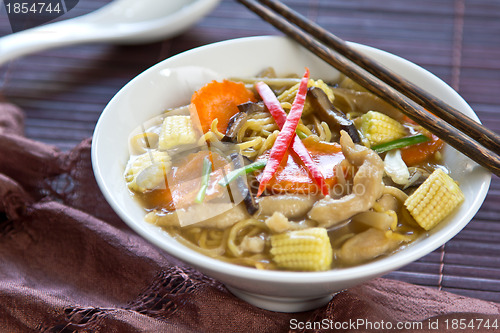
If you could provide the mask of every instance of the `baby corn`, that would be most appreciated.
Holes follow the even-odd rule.
[[[459,205],[463,202],[464,196],[456,182],[441,169],[436,169],[428,178],[424,183],[420,185],[414,193],[406,199],[404,204],[417,223],[426,230],[430,230],[434,227],[454,210]]]
[[[290,270],[313,271],[321,271],[329,269],[332,261],[332,250],[329,237],[325,228],[308,228],[310,229],[297,230],[271,236],[271,253],[276,264],[281,268]]]
[[[173,116],[169,116],[164,119],[161,129],[159,140],[159,150],[165,150],[179,145],[192,144],[196,143],[196,138],[195,131],[192,125],[191,121],[190,116],[177,115]]]
[[[156,151],[151,151],[138,156],[130,163],[126,171],[125,178],[127,182],[127,186],[132,190],[142,192],[153,189],[160,184],[165,181],[165,176],[168,172],[171,166],[171,161],[170,157],[166,152]]]
[[[361,117],[362,122],[361,126],[361,130],[364,136],[369,140],[371,145],[375,145],[387,142],[404,137],[406,135],[406,131],[403,125],[394,119],[382,113],[374,111],[369,111]]]

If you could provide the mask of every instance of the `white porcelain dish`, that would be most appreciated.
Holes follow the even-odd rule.
[[[450,147],[446,147],[443,155],[453,178],[459,182],[466,198],[464,202],[456,212],[431,231],[429,237],[418,240],[397,253],[382,259],[356,267],[319,272],[263,271],[234,265],[209,258],[181,245],[160,229],[143,221],[144,211],[130,195],[122,175],[128,158],[127,140],[129,133],[142,122],[159,114],[166,108],[186,104],[192,91],[194,77],[195,66],[205,67],[226,77],[254,75],[267,66],[273,66],[278,74],[301,73],[306,65],[311,71],[311,77],[331,79],[338,75],[337,71],[297,44],[283,37],[253,37],[226,41],[197,48],[172,57],[145,71],[121,89],[105,108],[96,126],[92,146],[92,162],[97,181],[108,202],[123,220],[140,235],[164,250],[223,283],[237,296],[259,307],[275,311],[292,312],[308,310],[322,305],[329,301],[333,294],[355,285],[397,269],[435,250],[458,233],[473,217],[482,204],[489,187],[491,176],[487,171]],[[387,66],[476,120],[477,116],[465,101],[451,88],[431,73],[406,60],[380,50],[357,44],[351,44],[357,49]],[[207,70],[207,82],[212,74]]]

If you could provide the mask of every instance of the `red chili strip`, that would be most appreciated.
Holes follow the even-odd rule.
[[[292,147],[293,151],[302,161],[309,171],[313,179],[320,188],[324,195],[329,195],[329,189],[321,172],[314,162],[307,149],[297,135],[293,138]],[[280,129],[282,128],[287,118],[287,116],[276,96],[269,86],[263,82],[259,82],[256,84],[256,88],[264,103],[270,112]]]
[[[266,185],[271,179],[276,171],[287,149],[292,145],[292,149],[308,169],[316,183],[320,186],[323,194],[327,195],[329,191],[323,176],[315,164],[306,148],[296,134],[295,131],[302,114],[307,93],[307,86],[309,78],[309,71],[306,67],[306,71],[302,79],[294,101],[288,117],[282,108],[281,105],[272,91],[265,83],[261,82],[256,84],[256,88],[267,107],[281,130],[271,150],[269,159],[262,176],[259,186],[257,196],[260,196],[264,190]]]
[[[282,108],[281,104],[272,90],[266,83],[262,82],[257,82],[255,85],[256,89],[263,101],[267,108],[270,112],[278,126],[281,130],[287,118],[287,114]]]

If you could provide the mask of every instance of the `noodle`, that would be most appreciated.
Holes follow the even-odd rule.
[[[279,132],[278,128],[271,115],[267,112],[259,112],[246,122],[238,132],[237,135],[238,145],[242,151],[242,155],[252,158],[262,154],[265,151],[271,148]],[[253,131],[248,134],[249,130]]]
[[[393,196],[401,202],[404,202],[408,197],[408,195],[401,190],[395,187],[391,186],[385,186],[383,193],[385,194],[389,194]]]
[[[309,136],[313,134],[309,127],[308,127],[302,123],[299,123],[297,127],[298,130],[302,132],[307,136]]]
[[[210,131],[214,133],[216,137],[220,140],[224,137],[224,134],[223,134],[219,131],[217,126],[218,124],[218,120],[217,118],[213,120],[211,125],[211,129]]]
[[[167,229],[171,235],[173,235],[175,239],[181,243],[182,244],[196,251],[204,254],[213,258],[219,259],[223,258],[223,255],[225,251],[224,243],[221,243],[221,246],[213,248],[205,248],[195,244],[191,241],[187,239],[178,232],[171,229]]]
[[[278,96],[278,100],[282,103],[292,103],[294,100],[299,87],[300,82],[296,84],[287,90],[282,93]],[[310,79],[308,83],[308,87],[316,87],[322,89],[326,94],[328,98],[332,103],[335,98],[332,90],[323,80],[314,80]],[[307,116],[310,114],[314,113],[314,108],[311,104],[307,98],[303,110],[303,116]]]
[[[268,141],[270,135],[279,130],[274,120],[269,112],[265,111],[266,112],[256,112],[249,115],[249,118],[238,131],[236,137],[239,146],[243,155],[250,158],[253,158],[261,154],[272,146],[277,135],[276,135]]]
[[[207,231],[206,229],[201,231],[200,236],[198,240],[198,245],[202,248],[207,248],[208,246],[206,244],[207,239],[207,235],[208,229]]]
[[[263,143],[258,152],[258,155],[262,155],[265,151],[271,149],[279,133],[279,131],[277,130],[270,135],[269,135]]]
[[[320,127],[321,127],[324,134],[324,139],[321,139],[327,142],[331,142],[332,136],[332,135],[331,131],[329,127],[326,123],[327,122],[321,122]]]
[[[255,137],[252,139],[250,139],[247,141],[240,143],[237,144],[241,151],[248,150],[246,149],[253,148],[255,152],[255,150],[262,146],[264,139],[261,137]]]
[[[386,213],[393,218],[393,222],[390,227],[393,231],[397,228],[398,222],[398,218],[396,212],[392,210],[388,210]]]
[[[239,222],[234,225],[230,230],[229,235],[227,242],[227,247],[230,253],[235,257],[241,257],[243,253],[241,247],[236,244],[237,240],[240,240],[244,237],[239,234],[247,228],[252,227],[256,228],[265,229],[266,227],[264,223],[255,219],[248,219]]]
[[[245,257],[231,258],[223,257],[219,258],[224,261],[235,264],[247,266],[252,267],[259,269],[267,269],[265,270],[277,269],[276,265],[272,264],[267,256],[258,254]]]

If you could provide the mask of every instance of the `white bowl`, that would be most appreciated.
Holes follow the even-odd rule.
[[[452,177],[459,182],[466,198],[464,203],[448,218],[431,231],[429,237],[420,239],[399,252],[382,259],[355,267],[319,272],[264,271],[230,264],[207,257],[181,245],[160,229],[143,221],[144,211],[128,192],[123,175],[128,156],[127,138],[130,132],[142,122],[159,114],[166,108],[186,104],[193,89],[190,72],[194,66],[206,67],[226,77],[254,75],[265,67],[273,66],[278,74],[301,73],[306,65],[311,71],[311,77],[332,79],[338,76],[337,71],[297,44],[283,37],[252,37],[221,42],[201,47],[179,54],[160,63],[145,71],[122,88],[105,108],[96,126],[92,144],[92,162],[97,181],[107,201],[122,219],[139,234],[154,244],[206,274],[222,282],[237,296],[259,307],[275,311],[292,312],[308,310],[322,305],[329,301],[333,294],[355,285],[397,269],[432,252],[454,236],[471,220],[483,202],[491,180],[490,173],[450,147],[446,147],[443,155]],[[389,67],[398,73],[439,97],[472,118],[478,120],[477,116],[464,100],[451,88],[431,73],[408,61],[383,51],[359,44],[352,44],[352,46]]]

